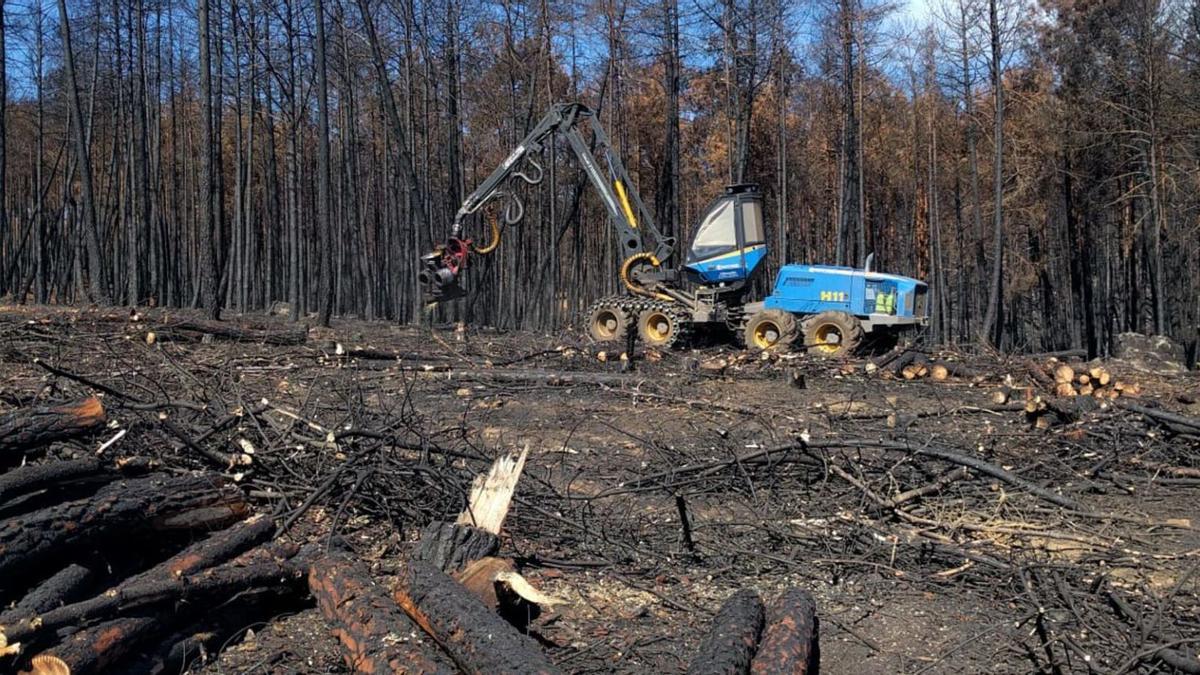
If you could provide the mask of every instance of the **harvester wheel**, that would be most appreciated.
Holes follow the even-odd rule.
[[[811,316],[803,321],[803,330],[806,346],[811,354],[828,358],[843,357],[852,354],[862,342],[864,335],[863,327],[856,318],[843,312],[828,311]]]
[[[744,342],[747,348],[754,351],[762,351],[782,349],[786,349],[794,342],[798,335],[798,328],[795,316],[789,312],[773,309],[768,309],[755,313],[746,324],[743,332]]]
[[[638,317],[637,325],[639,337],[646,346],[661,349],[666,349],[672,346],[679,336],[681,328],[679,319],[671,313],[659,308],[650,308],[642,311]]]
[[[601,304],[593,308],[587,320],[587,329],[591,338],[597,342],[615,342],[625,340],[629,327],[629,315],[617,305]]]

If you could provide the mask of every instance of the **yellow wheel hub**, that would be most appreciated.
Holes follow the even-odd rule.
[[[843,337],[841,328],[835,324],[829,323],[817,327],[814,333],[815,343],[814,348],[824,353],[829,354],[835,353],[842,347]]]
[[[610,310],[604,310],[597,313],[594,317],[594,329],[596,334],[605,338],[612,338],[617,335],[620,325],[620,321],[616,313]]]
[[[672,329],[671,319],[666,314],[659,312],[655,312],[646,317],[644,325],[644,330],[648,339],[655,342],[664,342],[669,339]]]
[[[782,335],[782,329],[773,321],[768,321],[759,322],[754,328],[752,335],[753,342],[755,347],[761,349],[767,349],[775,345]]]

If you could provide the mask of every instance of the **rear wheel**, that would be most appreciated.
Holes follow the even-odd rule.
[[[827,358],[843,357],[852,354],[862,342],[865,333],[857,318],[843,312],[830,311],[817,314],[804,320],[803,327],[805,343],[810,353]]]
[[[747,348],[756,351],[785,349],[793,343],[798,335],[797,323],[794,315],[788,312],[780,310],[763,310],[753,315],[746,324],[743,331],[744,344]]]
[[[591,338],[598,342],[615,342],[625,340],[629,327],[629,315],[619,307],[611,305],[598,305],[590,312],[587,324],[587,329]]]
[[[653,308],[644,310],[639,314],[637,324],[639,338],[648,346],[662,349],[669,348],[678,339],[681,327],[679,319],[671,313],[662,309]]]

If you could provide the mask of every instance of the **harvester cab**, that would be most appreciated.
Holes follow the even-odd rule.
[[[698,227],[684,266],[691,278],[702,285],[737,283],[751,279],[767,253],[763,220],[762,196],[755,184],[728,185],[724,193],[709,206]]]

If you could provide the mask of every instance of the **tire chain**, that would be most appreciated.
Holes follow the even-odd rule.
[[[583,320],[586,333],[586,323],[595,311],[603,307],[615,307],[621,309],[629,319],[625,330],[637,330],[637,318],[641,312],[650,309],[659,310],[670,316],[676,327],[673,338],[670,342],[662,347],[669,349],[689,337],[692,329],[692,324],[688,319],[684,309],[679,303],[629,295],[614,295],[600,298],[591,305],[587,311]]]

